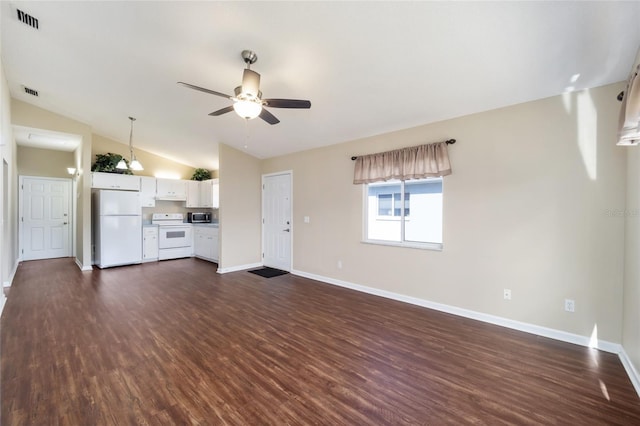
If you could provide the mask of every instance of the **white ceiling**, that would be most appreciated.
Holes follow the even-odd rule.
[[[217,169],[217,143],[226,143],[261,159],[345,141],[624,80],[628,74],[640,42],[640,2],[166,2],[61,2],[1,1],[2,57],[12,97],[92,125],[95,133],[128,144],[130,116],[135,116],[134,146],[192,166]],[[260,58],[252,68],[262,75],[261,88],[265,98],[311,99],[311,110],[270,109],[282,122],[272,126],[259,119],[246,122],[233,113],[213,118],[206,114],[231,104],[229,100],[176,85],[179,80],[231,95],[241,80],[244,64],[239,53],[244,49],[254,50]],[[16,7],[39,19],[39,31],[16,20]],[[39,91],[38,99],[24,93],[23,85]]]

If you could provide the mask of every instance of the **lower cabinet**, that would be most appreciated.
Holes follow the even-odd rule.
[[[157,261],[159,257],[158,234],[158,226],[144,226],[143,229],[143,262]]]
[[[218,262],[219,256],[218,240],[219,232],[218,228],[210,226],[200,226],[194,225],[194,254],[196,257],[211,261]]]

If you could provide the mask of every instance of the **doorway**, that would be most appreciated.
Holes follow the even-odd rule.
[[[292,221],[292,171],[263,175],[262,211],[263,215],[262,231],[263,265],[281,270],[290,271],[292,263],[292,236],[293,232]]]
[[[71,206],[70,202],[71,184],[71,179],[31,177],[19,176],[20,190],[19,212],[20,238],[20,252],[22,260],[32,260],[65,257],[71,256],[71,222],[70,217]]]

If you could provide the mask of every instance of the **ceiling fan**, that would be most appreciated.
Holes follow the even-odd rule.
[[[232,105],[213,112],[208,115],[213,116],[218,116],[234,110],[241,117],[247,119],[252,119],[258,116],[268,123],[272,125],[279,123],[279,121],[275,116],[265,109],[265,107],[307,109],[311,108],[311,102],[307,100],[285,99],[262,99],[262,93],[259,89],[260,75],[249,67],[256,62],[258,58],[255,52],[248,50],[243,50],[241,55],[247,67],[243,72],[242,85],[234,88],[234,96],[230,96],[226,94],[211,90],[184,82],[177,82],[179,84],[192,89],[222,97],[228,98],[234,102]]]

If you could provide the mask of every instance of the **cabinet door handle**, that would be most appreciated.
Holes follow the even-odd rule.
[[[286,232],[290,232],[290,229],[285,229],[282,231]]]

